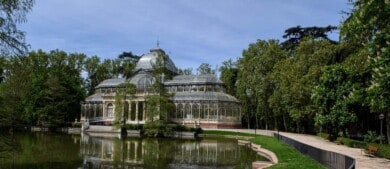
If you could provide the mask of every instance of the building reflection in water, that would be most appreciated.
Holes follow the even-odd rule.
[[[114,137],[92,137],[87,135],[83,135],[80,143],[81,145],[80,154],[84,159],[84,163],[82,168],[105,169],[117,168],[134,169],[146,169],[157,168],[161,169],[168,168],[229,168],[251,168],[252,161],[268,161],[265,158],[258,155],[248,147],[238,145],[237,141],[228,139],[212,139],[192,140],[170,139],[133,138],[121,139]]]

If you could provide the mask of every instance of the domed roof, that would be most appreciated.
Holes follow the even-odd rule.
[[[154,83],[154,79],[151,75],[147,73],[141,72],[142,73],[138,73],[132,77],[131,76],[130,83],[131,83],[137,86],[137,88],[140,88],[151,85]]]
[[[137,63],[135,69],[134,69],[135,71],[142,70],[150,71],[153,70],[153,65],[156,63],[157,59],[161,54],[165,54],[165,52],[161,49],[157,48],[159,49],[151,49],[149,53],[142,55],[138,62]],[[164,64],[165,64],[165,68],[174,73],[177,73],[177,69],[175,65],[169,57],[167,57],[167,58]]]

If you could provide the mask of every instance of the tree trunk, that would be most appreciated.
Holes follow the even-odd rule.
[[[283,118],[284,131],[287,131],[287,127],[285,114],[284,113],[282,114]]]
[[[278,122],[275,112],[274,115],[274,130],[279,130]]]
[[[388,144],[390,144],[390,111],[388,111],[387,114],[386,118],[386,122],[387,136]]]

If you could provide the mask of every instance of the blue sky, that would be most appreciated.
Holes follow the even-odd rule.
[[[97,55],[102,58],[114,58],[124,51],[130,51],[138,55],[146,53],[152,48],[156,47],[157,39],[160,43],[160,47],[166,51],[179,68],[186,68],[191,67],[195,70],[202,63],[209,63],[214,67],[231,58],[235,60],[240,57],[243,50],[258,39],[281,39],[285,29],[298,25],[305,26],[321,26],[334,25],[338,26],[343,19],[342,11],[349,11],[350,7],[347,0],[219,0],[199,0],[195,1],[185,0],[112,0],[108,1],[98,0],[36,0],[35,5],[32,12],[28,14],[28,21],[19,28],[27,32],[26,39],[31,46],[31,50],[42,49],[46,51],[58,49],[68,52],[84,53],[89,56]],[[338,38],[337,32],[332,35],[333,40]]]

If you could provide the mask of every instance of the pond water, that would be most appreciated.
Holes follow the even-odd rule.
[[[125,139],[109,136],[91,136],[87,134],[79,135],[53,134],[45,133],[24,133],[26,134],[0,135],[0,169],[97,169],[209,169],[213,168],[224,169],[250,169],[253,161],[268,161],[264,157],[260,156],[248,147],[238,145],[237,140],[222,138],[205,138],[198,140],[176,139],[163,139],[141,138],[129,137]]]

